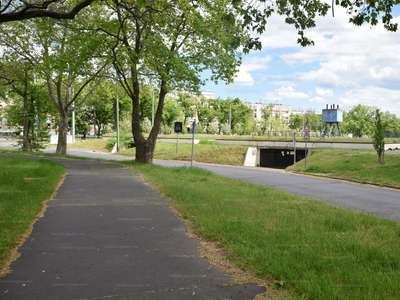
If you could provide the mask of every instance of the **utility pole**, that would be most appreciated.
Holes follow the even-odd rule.
[[[74,144],[75,140],[75,117],[74,100],[72,103],[73,112],[72,110],[72,114],[72,141]],[[73,100],[74,94],[74,87],[72,87],[72,91],[71,100]]]
[[[195,130],[196,124],[196,120],[195,118],[192,124],[192,131],[193,135],[192,142],[192,146],[191,161],[191,167],[193,167],[193,162],[194,146],[194,140]]]
[[[154,88],[152,84],[152,128],[154,125]]]
[[[231,103],[230,103],[229,118],[229,126],[230,130],[232,130],[231,125]]]
[[[116,114],[117,136],[117,152],[119,152],[120,141],[119,126],[119,102],[118,97],[117,84],[116,86]]]

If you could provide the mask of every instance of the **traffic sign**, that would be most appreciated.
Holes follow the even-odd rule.
[[[309,133],[310,131],[310,130],[307,124],[306,124],[303,130],[303,132]]]
[[[46,118],[46,122],[47,124],[51,124],[51,118]]]
[[[310,138],[309,134],[307,133],[306,133],[303,138],[305,140],[309,140]]]
[[[47,117],[51,117],[51,114],[49,113],[47,113]]]

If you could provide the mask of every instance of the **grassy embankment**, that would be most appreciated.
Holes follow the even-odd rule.
[[[194,156],[195,161],[200,162],[239,166],[243,166],[245,155],[248,147],[244,146],[227,146],[215,145],[215,142],[202,140],[200,143],[195,145]],[[178,146],[178,153],[176,153],[176,143],[157,143],[154,154],[154,159],[190,161],[191,157],[192,145],[180,143]],[[110,152],[112,148],[107,146],[107,140],[101,140],[87,140],[84,142],[69,143],[67,147],[106,152]],[[117,154],[119,155],[135,157],[136,149],[132,148],[130,149],[122,150]]]
[[[66,170],[63,166],[55,162],[44,160],[31,159],[19,157],[14,157],[0,156],[0,256],[0,268],[2,267],[9,256],[11,250],[21,238],[25,234],[29,231],[31,224],[43,207],[43,200],[48,199],[52,194],[62,178]]]
[[[357,180],[364,183],[370,182],[385,185],[389,185],[400,186],[400,155],[385,155],[385,165],[378,164],[378,157],[376,152],[363,150],[327,149],[323,150],[313,150],[310,157],[307,158],[307,167],[305,167],[304,161],[297,162],[296,164],[287,168],[290,171],[295,171],[339,177],[353,180]]]
[[[131,161],[123,164],[129,165],[136,172],[142,174],[147,181],[173,200],[173,205],[182,213],[183,217],[192,221],[195,232],[203,238],[218,241],[221,247],[225,247],[231,259],[244,269],[251,270],[259,276],[277,280],[276,286],[289,289],[308,299],[400,299],[400,227],[398,223],[331,206],[319,201],[288,194],[269,187],[261,186],[217,176],[205,170],[180,168],[169,169],[153,165],[144,165]]]

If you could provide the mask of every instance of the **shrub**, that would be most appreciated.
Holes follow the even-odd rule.
[[[208,133],[212,134],[216,134],[218,131],[218,125],[214,123],[210,123],[207,128]]]

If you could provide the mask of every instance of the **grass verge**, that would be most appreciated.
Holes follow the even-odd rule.
[[[43,200],[48,199],[54,192],[56,187],[59,183],[66,171],[66,169],[61,164],[46,160],[7,156],[0,156],[0,261],[0,268],[3,267],[10,254],[11,249],[15,247],[17,242],[29,231],[32,222],[43,208]]]
[[[215,145],[215,143],[201,143],[195,145],[194,154],[194,161],[199,162],[239,166],[243,166],[245,156],[248,146],[233,146]],[[190,144],[179,144],[178,153],[176,153],[176,143],[157,143],[155,148],[154,159],[167,160],[191,161],[192,145]],[[130,156],[134,157],[136,152],[135,148],[123,150],[118,155]]]
[[[394,222],[331,206],[319,201],[293,195],[271,188],[252,184],[218,176],[208,171],[195,168],[165,168],[158,166],[140,164],[132,161],[123,163],[129,166],[136,172],[144,175],[145,180],[158,189],[166,196],[173,199],[173,205],[182,213],[183,217],[193,222],[193,228],[197,234],[206,239],[217,241],[227,250],[231,258],[241,267],[252,271],[257,275],[278,280],[276,286],[293,290],[306,299],[400,299],[400,225]]]
[[[303,160],[287,168],[287,170],[292,171],[304,172],[316,174],[321,174],[356,180],[363,182],[371,182],[383,185],[389,185],[400,186],[400,155],[385,155],[385,165],[377,164],[378,158],[376,152],[372,151],[362,150],[327,149],[321,150],[313,150],[310,157],[307,158],[307,168]]]

